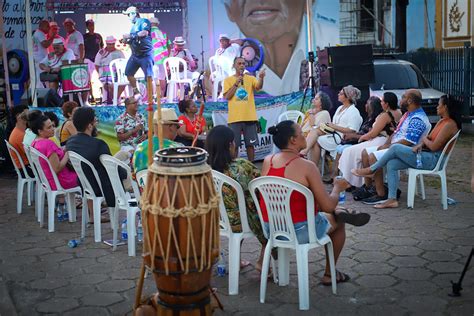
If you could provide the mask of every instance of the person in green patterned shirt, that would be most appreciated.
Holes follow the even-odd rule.
[[[166,87],[165,72],[164,68],[163,63],[166,58],[170,56],[171,48],[171,42],[166,33],[158,27],[160,23],[159,18],[153,17],[149,19],[151,26],[151,32],[153,51],[154,66],[153,67],[153,76],[155,81],[158,80],[160,81],[160,87],[162,92],[164,92]]]
[[[179,123],[178,118],[174,109],[168,108],[162,108],[161,111],[162,120],[161,120],[163,131],[163,148],[180,147],[184,145],[173,140],[177,137],[177,132],[180,126]],[[138,145],[133,155],[133,164],[135,173],[148,168],[148,139]],[[153,117],[153,153],[159,149],[158,128],[158,115],[156,110]]]
[[[209,133],[206,140],[206,149],[209,155],[208,159],[208,163],[213,169],[226,175],[238,182],[242,187],[244,193],[247,212],[248,222],[251,230],[262,245],[260,256],[255,266],[258,271],[261,271],[264,250],[267,240],[264,236],[262,228],[255,205],[252,199],[248,186],[249,182],[260,176],[260,170],[251,162],[245,159],[237,158],[238,149],[235,144],[233,131],[229,127],[222,125],[214,127]],[[224,185],[222,188],[222,194],[232,230],[235,232],[241,232],[241,226],[240,215],[237,196],[235,192],[231,187]]]

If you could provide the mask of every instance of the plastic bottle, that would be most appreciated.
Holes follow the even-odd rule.
[[[140,215],[139,217],[137,227],[137,238],[140,243],[143,239],[143,230],[142,223]]]
[[[71,239],[73,240],[69,240],[68,244],[67,244],[69,248],[74,248],[81,244],[82,242],[83,241],[79,240]]]
[[[219,260],[217,264],[217,275],[220,277],[224,277],[226,274],[226,265],[225,256],[223,251],[220,252]]]
[[[69,220],[69,216],[68,212],[67,203],[64,203],[63,208],[62,220],[64,221],[68,221]]]
[[[59,203],[58,202],[56,206],[57,210],[57,216],[58,222],[64,221],[63,220],[63,208],[64,204]]]
[[[338,204],[340,205],[345,204],[346,194],[345,190],[344,190],[339,193],[339,199]],[[337,175],[336,180],[340,180],[345,179],[341,176],[338,176]]]
[[[126,240],[128,240],[127,223],[127,219],[126,219],[122,222],[121,229],[121,239],[125,241]]]
[[[416,159],[416,168],[418,169],[422,169],[423,167],[421,154],[421,150],[419,150],[418,152],[417,150]]]

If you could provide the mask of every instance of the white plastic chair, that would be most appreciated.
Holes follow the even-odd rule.
[[[213,83],[213,90],[212,97],[213,101],[217,101],[218,97],[218,92],[219,84],[224,81],[224,79],[232,75],[232,61],[228,58],[224,56],[211,56],[209,59],[209,65],[211,73],[211,79]]]
[[[309,189],[298,183],[281,177],[264,176],[253,180],[249,184],[249,189],[262,221],[262,215],[256,189],[261,195],[268,210],[269,228],[270,235],[265,250],[261,277],[260,292],[260,302],[264,304],[266,289],[266,282],[271,252],[272,247],[278,247],[278,260],[279,286],[289,284],[289,250],[294,249],[296,253],[299,295],[299,310],[309,310],[308,250],[321,246],[327,247],[327,253],[329,258],[332,286],[332,292],[336,295],[336,273],[333,246],[330,238],[327,234],[319,240],[316,235],[315,220],[314,208],[315,209],[313,194]],[[309,243],[305,244],[299,244],[296,235],[290,211],[290,197],[293,192],[301,192],[305,197],[307,205],[307,219],[308,225]]]
[[[17,214],[22,214],[22,208],[23,194],[25,183],[27,186],[27,200],[28,206],[31,206],[32,198],[32,193],[36,179],[29,176],[26,168],[24,164],[21,156],[17,150],[6,140],[5,141],[6,145],[11,159],[16,172],[18,177],[17,186]],[[17,157],[24,174],[22,177],[20,170],[16,164],[13,156]]]
[[[39,213],[40,215],[40,208],[42,208],[44,213],[44,203],[40,205],[41,204],[37,202],[42,198],[40,197],[45,195],[42,184],[41,183],[38,171],[36,169],[35,165],[33,164],[31,156],[30,151],[31,146],[29,146],[25,144],[23,144],[23,146],[24,150],[29,162],[30,162],[30,167],[32,170],[36,180],[35,183],[35,215],[37,218],[38,222],[40,222]]]
[[[184,59],[177,57],[169,57],[164,60],[164,67],[166,71],[166,80],[168,85],[167,90],[167,102],[172,103],[176,93],[176,86],[179,85],[180,95],[179,100],[184,100],[184,85],[187,84],[192,85],[192,79],[188,77],[187,63]],[[180,73],[180,67],[185,70]]]
[[[127,214],[128,250],[128,256],[135,256],[136,252],[135,237],[136,233],[135,222],[136,214],[140,212],[138,205],[140,198],[140,193],[136,182],[132,181],[132,187],[135,198],[132,199],[130,193],[124,190],[119,174],[119,166],[126,170],[127,176],[131,178],[131,172],[130,167],[116,158],[109,155],[104,154],[100,156],[100,161],[104,166],[110,179],[116,200],[116,209],[121,210],[125,210]],[[118,227],[118,213],[114,218],[116,227]]]
[[[83,188],[82,203],[82,222],[81,237],[85,239],[85,231],[88,215],[88,206],[87,201],[92,199],[93,203],[94,231],[94,238],[95,242],[101,242],[101,203],[105,200],[100,179],[94,166],[89,161],[79,154],[69,150],[69,158],[78,176]],[[115,208],[109,207],[108,209],[111,219],[111,224],[113,232],[113,249],[116,250],[118,226],[114,224],[118,222],[114,219],[118,212]],[[90,181],[85,174],[83,167],[85,164],[92,172],[95,179],[99,186],[102,196],[96,196]]]
[[[69,214],[69,222],[76,222],[75,194],[81,194],[81,188],[78,186],[68,189],[64,189],[61,185],[47,157],[33,147],[30,147],[30,155],[33,163],[38,173],[39,179],[41,183],[43,191],[46,193],[48,205],[48,232],[54,232],[55,210],[55,200],[58,195],[65,195]],[[43,161],[49,169],[53,177],[56,186],[56,190],[52,189],[41,164],[40,161]],[[40,226],[43,227],[44,213],[44,207],[40,206],[39,209]],[[44,205],[44,194],[40,194],[37,203]]]
[[[411,168],[408,168],[407,172],[409,177],[408,181],[407,204],[408,208],[414,208],[414,200],[416,188],[417,181],[418,177],[420,181],[420,191],[422,199],[425,200],[425,193],[423,175],[432,175],[439,176],[441,181],[441,200],[444,210],[448,209],[447,198],[447,190],[446,167],[460,133],[459,130],[447,143],[444,148],[435,167],[431,170],[423,170]],[[449,146],[452,148],[448,151]]]
[[[287,110],[279,115],[278,120],[278,122],[281,122],[285,120],[291,120],[298,124],[300,124],[303,122],[304,118],[304,114],[301,112],[297,110]]]
[[[248,224],[247,213],[244,194],[241,186],[238,182],[227,176],[217,171],[212,170],[213,179],[216,189],[216,190],[220,197],[219,202],[220,218],[219,222],[220,228],[220,235],[228,238],[229,242],[229,295],[237,295],[239,291],[240,254],[241,246],[241,242],[244,238],[248,238],[254,236]],[[233,232],[230,223],[223,199],[222,190],[223,185],[227,185],[234,189],[237,195],[239,213],[242,230],[242,232]]]
[[[110,62],[109,66],[111,73],[111,77],[113,88],[113,103],[119,106],[120,102],[120,97],[118,94],[118,90],[119,86],[123,86],[124,85],[129,86],[130,84],[125,74],[125,70],[128,60],[124,58],[118,58]],[[141,68],[139,68],[134,77],[138,79],[144,79],[145,76]],[[125,90],[128,96],[130,94],[125,88]],[[140,85],[137,83],[137,87]]]

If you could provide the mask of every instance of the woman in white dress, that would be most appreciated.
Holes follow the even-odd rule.
[[[332,123],[328,123],[327,126],[334,129],[335,133],[321,133],[311,151],[311,160],[318,165],[321,153],[321,148],[330,153],[334,159],[336,155],[336,148],[343,138],[343,133],[354,133],[358,132],[362,123],[362,118],[358,110],[355,105],[356,101],[360,98],[361,94],[360,90],[350,85],[342,88],[338,95],[338,101],[342,103],[338,108],[332,120]]]

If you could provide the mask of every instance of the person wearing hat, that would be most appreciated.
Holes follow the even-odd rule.
[[[129,19],[133,24],[130,33],[124,34],[121,42],[124,43],[129,44],[131,49],[132,53],[127,63],[125,71],[126,76],[132,87],[134,95],[140,95],[134,75],[140,67],[142,69],[146,77],[153,77],[153,60],[151,30],[151,24],[149,20],[144,18],[141,18],[136,7],[130,6],[122,13],[129,17]]]
[[[232,40],[230,38],[227,34],[220,34],[219,37],[220,47],[216,50],[215,55],[216,56],[221,56],[225,57],[229,59],[231,63],[234,61],[235,57],[240,56],[240,49],[242,44],[242,40],[238,39]]]
[[[193,58],[193,56],[191,52],[183,46],[187,43],[186,42],[181,35],[177,37],[175,37],[174,42],[173,40],[174,46],[171,52],[171,56],[174,57],[178,57],[183,59],[187,63],[187,67],[188,71],[194,71],[198,68]],[[192,76],[188,76],[189,79]]]
[[[39,24],[38,29],[34,33],[32,38],[33,42],[33,58],[35,66],[36,78],[36,88],[43,88],[43,83],[39,79],[39,75],[41,71],[39,67],[40,63],[48,54],[47,48],[51,45],[54,38],[49,38],[48,35],[50,27],[48,20],[42,20]]]
[[[52,46],[54,50],[53,52],[49,54],[40,62],[39,67],[43,72],[54,74],[58,74],[57,80],[53,81],[49,81],[50,89],[57,91],[58,87],[60,67],[61,67],[64,61],[70,62],[75,59],[74,54],[71,49],[65,48],[64,43],[62,38],[55,38],[52,43]]]
[[[154,63],[153,70],[155,82],[159,80],[162,93],[164,92],[166,87],[165,72],[163,64],[164,60],[170,55],[171,49],[171,42],[166,33],[159,29],[159,19],[155,17],[150,18],[151,28],[151,33],[153,49],[153,55]]]
[[[95,25],[94,20],[90,19],[85,22],[86,26],[88,32],[83,35],[85,54],[85,58],[91,60],[89,61],[95,62],[95,58],[97,54],[100,49],[104,48],[104,44],[103,39],[101,35],[95,32]]]
[[[65,39],[61,36],[59,34],[59,27],[57,23],[58,22],[52,21],[50,22],[49,23],[49,30],[48,34],[47,39],[51,41],[51,43],[47,49],[47,52],[50,53],[54,52],[52,41],[57,38],[62,39],[63,41],[63,43],[65,43]],[[65,47],[67,47],[66,44]]]
[[[107,98],[106,103],[111,104],[117,100],[112,100],[113,95],[112,74],[109,66],[111,61],[121,58],[126,58],[121,50],[117,50],[115,46],[116,40],[114,36],[106,36],[106,47],[99,50],[95,57],[95,65],[96,69],[99,74],[99,79],[103,85],[104,88],[107,92]],[[118,87],[118,94],[119,98],[126,86],[122,85]]]
[[[76,58],[80,62],[84,61],[85,54],[84,45],[84,41],[83,37],[81,33],[75,29],[75,22],[70,18],[66,18],[63,23],[67,34],[66,36],[65,43],[66,47],[72,50]]]
[[[183,147],[183,144],[174,141],[177,135],[180,125],[175,110],[171,108],[161,108],[161,121],[163,132],[163,148]],[[148,148],[149,144],[147,139],[138,145],[133,155],[133,164],[135,173],[148,168]],[[156,110],[153,117],[153,153],[160,149],[158,135],[158,113]]]

